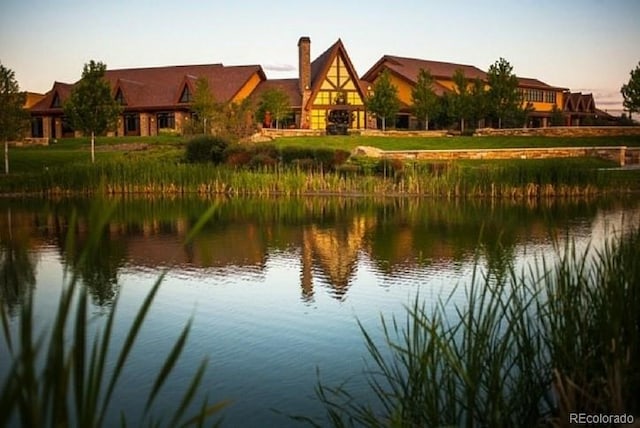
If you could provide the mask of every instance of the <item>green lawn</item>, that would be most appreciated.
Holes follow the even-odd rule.
[[[293,137],[281,138],[274,141],[275,147],[298,146],[351,150],[358,146],[371,146],[386,150],[444,149],[481,148],[491,149],[500,148],[579,146],[610,146],[615,145],[640,146],[640,136],[634,137],[551,138],[537,137],[443,137],[429,138],[342,136],[322,136],[320,137]],[[122,159],[135,159],[174,162],[182,156],[187,137],[166,136],[154,137],[98,137],[96,143],[96,160],[97,164]],[[90,163],[89,138],[58,139],[48,146],[26,147],[12,147],[9,152],[10,160],[10,169],[12,174],[37,173],[46,169],[62,165]]]

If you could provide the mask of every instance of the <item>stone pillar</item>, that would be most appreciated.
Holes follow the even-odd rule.
[[[60,117],[56,117],[54,120],[55,132],[56,138],[62,138],[63,134],[62,133],[62,120]]]
[[[117,136],[124,136],[125,134],[124,116],[122,115],[120,115],[117,120],[116,135]]]
[[[147,113],[140,113],[140,136],[150,136],[151,118],[149,114]]]
[[[42,118],[42,128],[43,126],[42,137],[44,138],[51,139],[52,137],[52,132],[51,125],[52,121],[50,116],[46,116]]]
[[[307,104],[311,95],[311,83],[310,50],[310,38],[305,36],[304,36],[299,39],[298,45],[299,61],[299,89],[302,101],[301,105],[302,107],[301,113],[300,128],[310,128],[310,111],[306,110]]]

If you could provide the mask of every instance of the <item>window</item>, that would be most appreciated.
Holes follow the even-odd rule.
[[[54,95],[51,105],[51,108],[59,108],[61,107],[61,103],[60,98],[57,92]]]
[[[117,92],[115,97],[115,101],[120,105],[126,105],[126,102],[123,96],[123,94],[120,88],[119,88]]]
[[[546,103],[555,104],[556,102],[556,93],[552,91],[545,91],[544,96],[544,102]]]
[[[44,136],[43,119],[42,117],[37,117],[32,119],[31,128],[31,136],[34,138],[43,138]]]
[[[140,135],[140,119],[138,114],[125,114],[124,119],[125,135]]]
[[[185,85],[179,101],[181,103],[188,103],[192,102],[192,95],[188,86],[186,85]]]
[[[157,114],[157,123],[158,129],[167,128],[175,129],[175,116],[173,112],[163,112]]]
[[[74,137],[74,130],[69,119],[65,116],[61,118],[62,138],[69,138]]]

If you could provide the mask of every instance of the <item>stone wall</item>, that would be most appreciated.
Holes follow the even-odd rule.
[[[613,161],[622,166],[628,163],[635,163],[640,162],[640,148],[629,149],[624,146],[602,147],[580,147],[536,148],[490,149],[467,149],[445,150],[421,150],[387,151],[365,146],[360,146],[353,151],[353,155],[381,158],[412,160],[434,160],[441,161],[467,159],[535,159],[581,157],[597,157]]]
[[[557,127],[535,128],[496,129],[492,128],[482,128],[475,131],[474,136],[530,136],[553,137],[586,137],[609,136],[640,136],[640,126],[635,126],[623,127],[611,126],[587,127],[582,126],[578,127]]]
[[[434,130],[430,131],[420,130],[388,130],[384,131],[376,129],[363,129],[359,130],[352,130],[353,134],[358,134],[362,136],[391,137],[443,137],[448,135],[448,131],[444,130]]]

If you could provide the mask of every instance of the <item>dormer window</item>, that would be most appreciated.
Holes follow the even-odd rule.
[[[54,95],[51,105],[51,108],[59,108],[61,107],[61,103],[60,98],[57,92]]]
[[[185,85],[179,101],[181,103],[188,103],[192,102],[192,95],[190,90],[188,86],[186,85]]]
[[[115,98],[115,101],[120,105],[126,105],[126,102],[123,96],[122,90],[119,88],[117,91]]]

